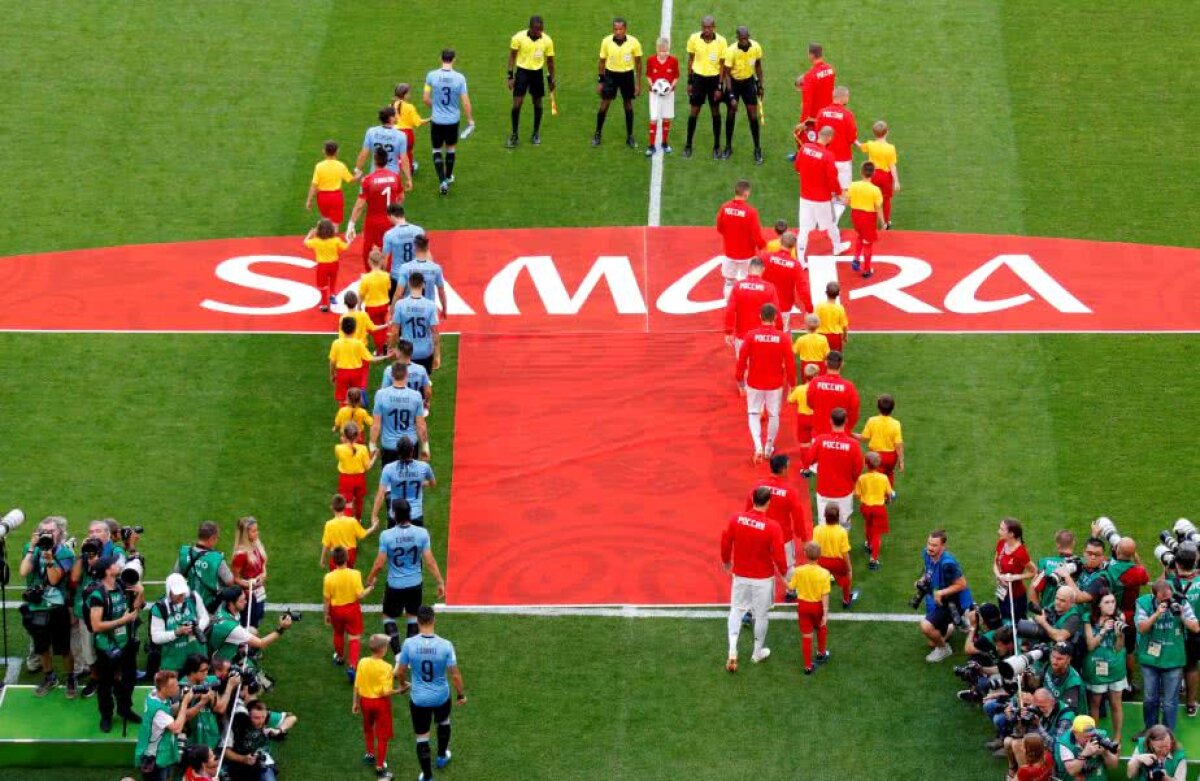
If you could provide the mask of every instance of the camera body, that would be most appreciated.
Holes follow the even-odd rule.
[[[931,594],[933,590],[932,583],[932,575],[928,572],[924,572],[914,585],[915,589],[915,594],[909,601],[910,609],[919,609],[925,598]]]
[[[1045,581],[1056,587],[1063,585],[1065,580],[1060,573],[1065,571],[1065,574],[1076,575],[1083,569],[1084,563],[1081,557],[1073,555],[1064,558],[1063,562],[1052,571],[1045,573]]]
[[[43,552],[53,550],[56,544],[53,534],[45,533],[40,533],[35,542],[35,545],[37,549]]]
[[[180,689],[181,693],[184,692],[191,691],[194,697],[199,697],[213,690],[213,686],[206,682],[205,683],[193,684],[180,683]]]
[[[1177,617],[1181,615],[1184,601],[1184,598],[1176,594],[1173,594],[1168,600],[1160,601],[1160,605],[1165,607],[1166,611]]]
[[[1100,748],[1106,751],[1119,754],[1120,744],[1108,737],[1102,736],[1097,733],[1093,733],[1091,740],[1095,742]]]
[[[119,531],[119,536],[123,542],[128,542],[131,537],[135,535],[140,535],[144,533],[144,527],[135,525],[130,526],[122,526]]]
[[[93,559],[99,556],[103,549],[103,544],[98,538],[90,537],[82,543],[80,550],[81,556],[86,559]]]
[[[294,624],[301,621],[303,617],[302,613],[289,607],[285,607],[282,612],[280,617],[281,621],[284,616],[289,617]]]
[[[40,586],[35,586],[25,590],[22,594],[23,601],[31,605],[39,605],[43,603],[44,599],[44,589]]]

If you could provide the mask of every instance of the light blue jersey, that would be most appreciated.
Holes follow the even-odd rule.
[[[423,234],[424,230],[419,226],[409,223],[404,223],[393,226],[384,234],[382,246],[382,250],[385,255],[390,255],[392,259],[391,268],[391,275],[393,279],[399,280],[398,273],[400,266],[413,260],[415,252],[414,241],[416,237]],[[404,284],[399,282],[398,289]]]
[[[433,329],[439,323],[437,308],[432,300],[422,297],[415,298],[410,296],[397,299],[393,319],[395,324],[399,326],[400,336],[413,344],[413,358],[417,360],[426,359],[433,355],[434,349]]]
[[[409,363],[406,378],[406,386],[423,395],[425,387],[430,387],[432,383],[424,366],[414,363]],[[393,383],[392,363],[385,368],[383,375],[383,380],[380,389],[391,387]]]
[[[362,148],[370,150],[372,157],[372,171],[376,170],[373,161],[374,150],[381,147],[388,152],[388,161],[386,167],[398,173],[400,172],[399,158],[407,153],[407,138],[403,132],[393,127],[379,125],[368,128],[365,134]]]
[[[431,120],[433,124],[450,125],[460,122],[461,115],[460,98],[468,94],[466,79],[462,74],[452,69],[439,69],[428,72],[425,83],[430,90],[430,97],[432,105]]]
[[[392,450],[396,448],[401,437],[408,437],[415,445],[418,441],[416,425],[417,418],[426,416],[426,411],[421,394],[407,387],[402,388],[388,387],[376,393],[373,408],[373,414],[381,418],[380,431],[380,444],[385,449]]]
[[[412,687],[410,697],[412,704],[428,708],[440,706],[448,702],[451,693],[447,673],[448,668],[458,667],[453,644],[440,636],[420,634],[406,639],[403,644],[398,661],[410,667]]]
[[[403,264],[399,269],[393,268],[393,275],[397,280],[397,292],[402,291],[404,295],[408,294],[407,282],[412,273],[418,272],[422,274],[424,279],[424,287],[422,297],[435,301],[435,288],[443,288],[445,283],[442,268],[439,264],[430,259],[421,259],[417,258]]]
[[[427,462],[415,459],[410,461],[393,461],[381,470],[380,483],[389,495],[388,503],[397,498],[403,498],[408,501],[410,508],[410,518],[415,520],[423,517],[423,504],[424,482],[434,479],[434,472]]]
[[[430,538],[427,530],[421,526],[406,525],[392,527],[381,534],[379,544],[379,551],[386,554],[388,563],[387,586],[394,589],[409,588],[422,585],[423,579],[423,553],[430,548]]]

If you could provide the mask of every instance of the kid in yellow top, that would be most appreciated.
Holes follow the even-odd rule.
[[[347,422],[353,421],[360,429],[359,443],[364,442],[365,433],[369,428],[373,420],[373,415],[362,406],[362,390],[358,388],[351,388],[347,391],[346,404],[340,407],[335,415],[333,430],[335,433],[341,431]]]
[[[366,473],[372,466],[378,451],[373,454],[367,447],[358,442],[361,432],[358,426],[353,422],[348,422],[343,426],[341,442],[333,447],[338,469],[338,493],[346,499],[348,504],[352,506],[355,516],[361,520],[366,492]]]
[[[355,564],[358,542],[372,534],[378,527],[376,523],[364,528],[358,518],[345,513],[348,503],[346,498],[339,493],[334,495],[331,505],[334,516],[324,524],[321,543],[322,547],[319,561],[321,566],[325,566],[327,556],[335,549],[340,547],[347,551],[351,568]],[[329,569],[333,569],[333,563],[330,562]]]
[[[827,300],[817,304],[814,309],[819,322],[817,332],[825,335],[831,350],[843,351],[845,344],[848,340],[848,317],[845,309],[837,300],[840,293],[840,284],[835,281],[827,284],[826,288]]]
[[[312,251],[316,262],[315,272],[317,289],[321,292],[320,303],[320,311],[324,312],[329,311],[329,307],[336,303],[335,294],[340,255],[349,246],[337,233],[337,226],[329,218],[322,218],[314,228],[309,231],[303,242],[304,246]]]
[[[866,442],[869,449],[879,454],[881,461],[881,470],[888,478],[890,484],[894,487],[894,472],[899,471],[904,472],[904,446],[901,423],[892,416],[895,406],[894,398],[889,394],[883,394],[877,398],[877,408],[880,414],[868,419],[861,434],[854,434],[855,438]]]

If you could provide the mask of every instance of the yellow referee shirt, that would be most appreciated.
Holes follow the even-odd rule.
[[[878,170],[889,171],[897,162],[897,154],[895,146],[886,141],[878,140],[873,140],[862,143],[862,150],[867,154],[869,161],[873,163]]]
[[[323,585],[323,596],[330,601],[331,606],[338,607],[353,603],[358,601],[358,595],[364,590],[361,574],[356,568],[345,567],[333,570],[324,576]]]
[[[315,164],[312,184],[321,192],[340,190],[343,182],[353,182],[353,175],[344,163],[336,159],[325,159]]]
[[[369,698],[374,699],[388,696],[393,690],[394,673],[392,665],[382,659],[371,656],[360,659],[356,668],[354,688],[360,698]]]
[[[858,478],[854,492],[861,505],[874,506],[884,505],[887,497],[891,491],[891,486],[887,476],[879,472],[871,471],[863,474]]]
[[[739,81],[749,79],[755,75],[755,65],[763,56],[763,51],[759,43],[751,39],[749,47],[746,51],[742,51],[736,43],[728,47],[724,54],[724,63],[729,70],[732,78]]]
[[[830,352],[829,342],[824,333],[804,333],[793,342],[793,351],[803,362],[816,363],[824,361]]]
[[[847,531],[839,524],[822,523],[814,529],[813,539],[821,546],[821,557],[841,559],[851,550]]]
[[[605,61],[605,69],[609,72],[619,73],[633,71],[635,66],[635,59],[643,56],[641,45],[635,37],[627,35],[623,43],[618,44],[614,39],[614,35],[608,35],[602,41],[599,53],[599,58]]]
[[[727,40],[717,33],[712,41],[705,41],[700,32],[692,34],[688,39],[686,52],[693,55],[692,68],[693,73],[700,76],[719,76],[722,57],[728,47]]]
[[[883,197],[880,188],[868,181],[862,180],[856,180],[848,187],[848,202],[850,209],[867,212],[875,212],[882,208]]]
[[[824,596],[830,593],[831,587],[830,582],[832,577],[830,572],[816,563],[809,563],[796,568],[788,585],[789,589],[795,591],[798,600],[808,602],[820,602]]]
[[[324,528],[321,542],[322,546],[331,550],[336,547],[342,547],[348,550],[356,548],[359,540],[365,538],[367,531],[354,516],[338,515],[326,522]]]
[[[836,302],[825,301],[817,304],[814,308],[820,323],[817,333],[826,334],[840,334],[845,332],[848,327],[848,319],[844,307]]]
[[[515,63],[518,68],[529,70],[539,70],[543,68],[547,59],[555,56],[552,39],[544,33],[536,40],[530,38],[527,30],[522,30],[511,37],[510,50],[517,52]]]
[[[902,427],[899,421],[890,416],[878,415],[869,418],[863,429],[862,434],[868,441],[868,449],[877,452],[895,452],[897,444],[902,443]]]

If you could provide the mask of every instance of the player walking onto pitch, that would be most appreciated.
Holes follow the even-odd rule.
[[[840,186],[845,191],[850,187],[853,179],[852,162],[852,150],[857,141],[858,133],[855,117],[848,107],[849,89],[844,86],[838,86],[833,90],[832,103],[818,112],[816,123],[818,131],[826,127],[833,127],[834,135],[828,147],[833,156]],[[835,222],[840,219],[846,207],[844,203],[834,202]]]
[[[789,338],[778,327],[778,310],[772,303],[761,306],[760,326],[745,334],[739,351],[735,375],[738,384],[745,382],[749,424],[755,448],[753,460],[756,464],[773,455],[775,439],[778,433],[780,409],[783,397],[796,384],[795,366]],[[767,411],[768,422],[765,442],[760,441],[761,419],[764,407]]]
[[[465,139],[474,129],[473,115],[465,77],[454,69],[456,54],[454,50],[447,48],[441,52],[441,67],[428,73],[425,80],[423,99],[426,105],[431,107],[431,142],[434,166],[439,180],[439,190],[442,195],[447,195],[454,180],[454,170],[456,159],[456,146],[460,137],[459,128],[462,112],[466,114],[468,124],[462,135]]]
[[[749,277],[738,282],[730,292],[726,305],[725,320],[725,342],[734,348],[735,360],[742,350],[742,343],[748,332],[759,325],[763,306],[770,304],[778,311],[778,297],[773,285],[762,279],[763,263],[761,259],[755,258],[749,262]],[[776,327],[782,330],[782,319],[778,317],[775,322]]]
[[[800,116],[801,128],[797,129],[796,137],[798,146],[806,142],[815,140],[815,126],[818,113],[833,101],[833,93],[836,82],[835,68],[824,60],[822,44],[810,43],[808,50],[808,56],[811,63],[810,69],[796,79],[796,88],[802,92],[802,102]]]
[[[678,60],[670,54],[670,40],[664,37],[657,40],[656,47],[656,55],[647,61],[646,70],[646,78],[649,85],[649,143],[645,154],[647,158],[653,157],[657,146],[665,155],[672,152],[669,142],[669,133],[674,115],[675,90],[679,77],[679,67]]]
[[[751,136],[754,146],[754,159],[756,164],[762,164],[763,160],[760,142],[759,109],[758,104],[763,95],[763,72],[762,67],[763,51],[761,45],[751,38],[747,27],[739,26],[736,32],[736,42],[725,51],[721,71],[721,80],[728,105],[725,126],[725,147],[721,158],[728,159],[732,154],[732,139],[739,100],[745,104]]]
[[[431,781],[433,777],[431,764],[430,731],[432,724],[436,719],[438,746],[436,765],[440,770],[450,763],[451,717],[450,684],[452,683],[456,693],[455,703],[461,707],[467,702],[464,684],[452,643],[435,633],[435,615],[432,607],[422,604],[417,613],[418,634],[405,640],[397,659],[396,672],[400,691],[407,691],[411,686],[410,713],[416,740],[416,753],[422,770],[418,781]],[[407,681],[411,669],[412,683]]]
[[[716,218],[716,228],[722,238],[723,248],[721,271],[724,282],[724,297],[728,299],[735,283],[747,276],[750,261],[765,245],[757,210],[748,201],[751,191],[750,181],[740,180],[735,185],[733,199],[721,205]]]
[[[530,140],[533,145],[540,145],[540,128],[543,115],[542,102],[546,85],[543,81],[543,69],[551,92],[555,91],[555,53],[552,39],[544,33],[544,23],[542,17],[535,15],[529,19],[528,29],[517,32],[511,37],[507,66],[507,89],[513,93],[511,116],[511,134],[505,144],[507,148],[515,148],[519,141],[518,133],[522,106],[526,93],[533,99],[533,132]]]
[[[396,111],[390,104],[378,112],[379,125],[368,128],[364,136],[364,140],[356,161],[355,176],[361,176],[363,164],[371,154],[374,172],[383,166],[396,173],[402,173],[408,185],[405,189],[411,189],[411,169],[407,158],[408,142],[406,135],[395,127]],[[380,149],[387,153],[386,163],[381,166],[374,156]]]
[[[771,501],[771,490],[766,486],[755,489],[752,496],[753,510],[732,515],[721,537],[721,560],[726,571],[732,573],[731,604],[727,625],[729,642],[726,670],[732,673],[738,670],[738,641],[744,615],[749,612],[753,620],[754,646],[752,661],[758,663],[768,658],[770,651],[765,644],[769,621],[768,614],[773,603],[775,579],[788,571],[780,526],[766,516],[766,511]]]
[[[833,254],[841,254],[851,247],[849,242],[842,242],[833,202],[842,196],[843,191],[839,182],[837,169],[833,154],[828,148],[834,136],[834,129],[826,126],[817,135],[817,141],[803,143],[793,165],[800,179],[799,224],[797,235],[797,250],[801,257],[805,256],[810,233],[815,229],[826,231],[831,241]]]
[[[710,15],[701,19],[701,31],[690,36],[687,43],[688,60],[687,65],[688,79],[689,114],[684,158],[690,158],[692,154],[692,145],[701,105],[707,100],[711,112],[713,137],[713,160],[720,159],[720,137],[721,125],[720,106],[722,97],[720,76],[723,55],[728,47],[726,39],[715,31],[715,18]]]
[[[600,146],[603,127],[609,106],[619,91],[624,105],[627,138],[626,145],[631,148],[637,148],[633,135],[633,100],[641,94],[643,52],[640,43],[635,37],[627,35],[627,24],[624,18],[618,17],[613,20],[613,33],[602,40],[599,52],[598,77],[597,91],[601,98],[592,146]]]
[[[393,203],[400,204],[404,198],[404,193],[412,189],[412,176],[407,176],[402,183],[400,175],[386,167],[388,151],[379,147],[374,152],[375,171],[362,179],[359,194],[349,220],[346,235],[348,243],[352,243],[355,226],[360,215],[365,211],[362,254],[364,270],[369,269],[370,252],[381,247],[385,234],[392,225],[388,215],[388,209]]]
[[[403,615],[407,616],[406,638],[418,634],[418,609],[423,605],[423,583],[425,568],[429,569],[437,583],[437,599],[442,600],[445,596],[445,583],[431,549],[429,532],[423,527],[410,524],[410,509],[405,499],[392,499],[391,511],[397,524],[380,534],[378,553],[367,578],[368,588],[375,584],[378,573],[387,566],[387,586],[382,606],[383,617],[393,621]]]

